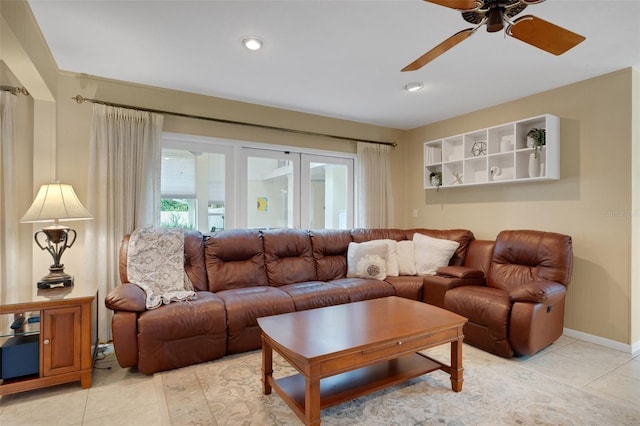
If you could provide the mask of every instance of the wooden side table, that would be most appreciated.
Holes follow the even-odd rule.
[[[71,287],[41,290],[31,297],[23,297],[0,305],[0,350],[9,351],[9,346],[22,339],[38,342],[38,360],[37,371],[32,374],[0,379],[0,396],[69,382],[80,381],[83,389],[91,386],[93,361],[97,345],[97,287],[76,285]],[[15,363],[15,357],[3,357],[2,371],[10,371],[15,366],[7,365],[7,361]],[[9,328],[14,319],[24,316],[24,326],[15,330]]]

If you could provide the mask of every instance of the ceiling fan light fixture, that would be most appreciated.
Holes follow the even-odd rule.
[[[487,20],[486,24],[488,32],[497,32],[503,30],[503,23],[504,9],[498,7],[490,9],[486,16],[487,16]]]
[[[248,49],[254,51],[261,49],[263,45],[263,41],[259,38],[255,36],[247,36],[242,38],[242,44]]]
[[[404,88],[405,91],[411,93],[419,91],[424,88],[424,84],[420,82],[413,82],[405,85]]]

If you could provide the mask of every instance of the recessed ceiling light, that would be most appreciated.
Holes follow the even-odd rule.
[[[247,36],[242,38],[242,42],[245,47],[250,50],[259,50],[263,45],[263,41],[257,37],[253,36]]]
[[[424,86],[424,84],[420,82],[411,82],[413,83],[409,83],[404,86],[404,90],[408,92],[415,92],[421,90]]]

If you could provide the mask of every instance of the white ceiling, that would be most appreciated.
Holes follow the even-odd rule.
[[[640,0],[549,0],[529,7],[519,15],[531,14],[585,36],[587,40],[561,56],[555,56],[500,33],[488,33],[483,29],[418,71],[401,73],[400,69],[454,33],[471,26],[455,10],[418,0],[343,0],[235,1],[29,0],[29,4],[60,69],[104,77],[403,129],[414,128],[447,118],[631,66],[640,67]],[[264,41],[264,48],[256,52],[247,51],[239,42],[245,35],[259,35]],[[425,82],[424,90],[411,94],[403,91],[403,85],[415,81]]]

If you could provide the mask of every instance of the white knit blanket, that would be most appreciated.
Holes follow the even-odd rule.
[[[138,285],[146,292],[146,309],[154,309],[169,302],[187,300],[197,297],[184,269],[184,234],[182,229],[174,229],[146,227],[137,229],[131,234],[128,246],[127,263],[127,273],[129,282]]]

